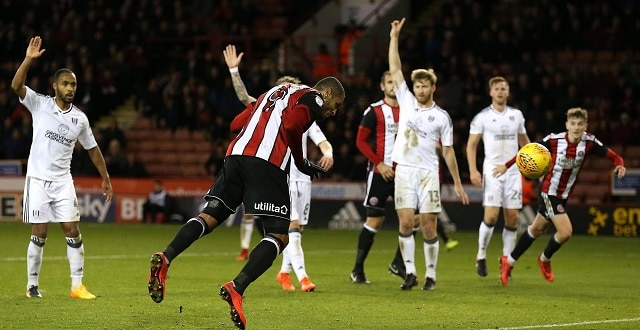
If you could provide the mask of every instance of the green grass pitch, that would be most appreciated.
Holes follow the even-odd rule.
[[[246,290],[244,307],[248,329],[537,329],[548,328],[571,329],[640,329],[640,241],[636,238],[574,236],[552,259],[556,282],[548,283],[541,278],[535,259],[549,240],[549,235],[541,236],[514,267],[512,282],[506,287],[501,285],[498,276],[498,259],[502,246],[500,231],[496,230],[488,254],[489,277],[481,278],[475,272],[474,262],[477,246],[477,233],[467,232],[450,234],[462,243],[454,251],[447,251],[441,244],[436,291],[420,291],[424,274],[424,259],[419,238],[417,256],[420,284],[412,291],[400,291],[400,278],[388,274],[387,267],[395,252],[397,237],[396,231],[386,230],[379,232],[365,267],[371,285],[356,285],[350,282],[349,275],[354,262],[358,231],[333,231],[309,228],[303,236],[307,270],[317,289],[312,293],[282,291],[275,280],[281,261],[280,256],[271,268]],[[82,301],[69,298],[69,269],[64,238],[58,225],[50,225],[40,280],[42,299],[25,298],[26,272],[25,259],[30,230],[28,225],[4,222],[0,227],[0,329],[235,329],[228,316],[228,305],[218,297],[219,286],[234,277],[243,265],[234,259],[239,249],[239,228],[221,228],[195,243],[174,261],[170,269],[165,300],[160,304],[153,303],[147,293],[148,262],[151,254],[164,248],[179,228],[175,225],[126,225],[81,223],[86,253],[84,284],[99,297],[93,301]],[[253,245],[259,240],[255,231]]]

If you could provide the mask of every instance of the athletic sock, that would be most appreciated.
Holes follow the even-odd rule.
[[[254,220],[252,216],[250,219],[245,219],[244,216],[241,222],[240,233],[240,241],[241,249],[249,249],[251,241],[252,234],[254,226]]]
[[[437,235],[435,238],[428,240],[424,239],[423,248],[425,257],[426,271],[426,277],[432,278],[432,279],[436,280],[436,270],[438,261],[439,249],[439,241]]]
[[[543,254],[547,259],[551,259],[551,258],[555,252],[559,250],[561,248],[562,244],[558,242],[558,241],[555,234],[554,234],[549,241],[545,249]],[[547,261],[549,260],[544,260]]]
[[[531,246],[535,239],[530,232],[530,226],[525,233],[521,236],[512,252],[511,252],[509,260],[518,260],[525,251]],[[513,265],[512,261],[509,263]]]
[[[289,243],[286,248],[289,252],[289,256],[291,263],[293,269],[295,273],[298,280],[299,281],[308,276],[305,265],[304,256],[304,252],[301,245],[301,241],[302,233],[293,231],[289,233]]]
[[[517,228],[514,228],[505,226],[503,229],[502,235],[503,245],[503,256],[509,255],[513,250],[516,244],[517,240]]]
[[[483,220],[480,225],[479,229],[478,246],[477,258],[478,260],[482,259],[486,259],[486,250],[491,240],[494,229],[494,225],[489,225]]]
[[[364,263],[373,244],[374,240],[377,230],[365,224],[364,225],[359,236],[357,253],[356,258],[355,264],[353,270],[355,272],[364,272]]]
[[[262,275],[265,271],[269,269],[279,254],[280,250],[283,245],[282,241],[275,237],[267,234],[256,246],[251,252],[248,260],[238,276],[234,280],[236,291],[242,295],[246,288],[254,281]]]
[[[399,246],[402,253],[403,259],[405,266],[407,274],[412,274],[416,275],[415,256],[415,239],[412,233],[407,236],[403,236],[401,233],[399,236]]]
[[[181,227],[172,240],[163,252],[168,261],[170,262],[176,257],[190,246],[194,242],[204,235],[208,234],[209,230],[208,226],[202,218],[198,217],[196,218],[192,218],[183,225]]]
[[[46,242],[46,238],[40,238],[32,234],[28,247],[27,254],[27,268],[28,278],[27,287],[35,286],[39,286],[39,277],[41,269],[43,254],[43,248]]]
[[[84,248],[82,238],[80,234],[79,236],[74,238],[70,237],[66,237],[67,247],[67,257],[69,262],[70,270],[71,284],[71,288],[73,289],[82,284],[82,280],[84,272]]]

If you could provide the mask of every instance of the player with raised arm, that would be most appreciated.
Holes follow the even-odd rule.
[[[496,75],[489,80],[489,93],[491,97],[491,104],[475,115],[470,125],[470,129],[466,151],[472,185],[483,188],[484,220],[480,223],[478,239],[478,249],[476,257],[476,272],[483,277],[487,276],[486,252],[502,207],[505,223],[502,234],[503,246],[502,256],[507,256],[514,248],[517,238],[517,223],[519,215],[519,211],[522,207],[522,176],[516,168],[512,168],[504,175],[497,179],[491,174],[496,164],[503,164],[519,150],[519,146],[523,146],[530,142],[525,130],[525,120],[521,111],[508,105],[509,85],[505,78]],[[482,174],[478,171],[476,162],[477,147],[481,139],[484,145],[484,159],[482,167]]]
[[[566,132],[549,134],[539,143],[543,145],[550,151],[552,160],[549,170],[540,182],[538,194],[538,212],[533,222],[521,236],[515,247],[508,256],[503,256],[501,264],[501,281],[503,285],[507,285],[509,281],[509,276],[515,263],[532,244],[534,240],[544,234],[552,223],[556,230],[555,234],[551,237],[544,251],[538,256],[537,261],[543,278],[549,282],[553,282],[555,277],[551,269],[550,258],[572,237],[572,224],[565,208],[585,159],[588,155],[593,154],[610,159],[614,164],[614,171],[619,179],[625,176],[626,170],[623,159],[611,149],[606,147],[593,135],[587,132],[588,115],[586,110],[581,108],[572,108],[567,111]],[[500,164],[495,167],[493,175],[500,178],[515,162],[515,155],[505,164]]]
[[[291,221],[289,229],[289,244],[283,252],[283,259],[281,269],[276,278],[284,290],[291,291],[295,290],[289,275],[291,270],[295,272],[301,287],[301,291],[306,292],[314,291],[316,286],[311,282],[307,273],[301,241],[303,231],[309,220],[311,192],[311,180],[308,176],[300,172],[295,165],[290,168],[290,193],[292,202],[291,209]],[[302,137],[303,156],[307,158],[307,141],[310,137],[315,145],[319,147],[323,155],[318,164],[328,171],[333,165],[333,148],[315,121]],[[234,45],[228,45],[223,52],[224,57],[231,74],[233,86],[239,99],[246,105],[256,100],[249,95],[239,73],[238,69],[243,53],[238,54]],[[288,76],[283,76],[275,84],[280,85],[289,83],[300,84],[299,79]],[[236,128],[237,124],[232,123],[232,131]]]
[[[77,89],[77,78],[71,70],[65,68],[55,71],[52,87],[55,93],[54,97],[39,94],[25,85],[27,72],[35,60],[41,57],[45,50],[41,48],[43,40],[38,36],[30,39],[25,58],[19,67],[12,81],[11,86],[21,102],[31,113],[33,125],[33,138],[29,156],[25,181],[23,211],[23,221],[31,225],[31,237],[27,252],[27,287],[26,296],[32,298],[40,298],[39,281],[43,255],[43,250],[47,237],[48,223],[59,223],[66,239],[68,258],[71,276],[71,287],[70,294],[71,298],[96,299],[95,295],[89,292],[82,282],[84,271],[84,251],[83,238],[79,228],[80,214],[73,180],[70,170],[73,149],[78,141],[87,152],[102,178],[102,193],[110,203],[113,194],[110,180],[104,158],[94,136],[87,116],[72,103]]]
[[[436,270],[439,251],[439,244],[436,227],[438,214],[441,210],[439,171],[439,160],[436,146],[441,143],[443,157],[454,181],[454,191],[464,205],[468,204],[468,196],[464,190],[460,179],[456,157],[453,148],[453,127],[451,117],[433,101],[433,95],[436,89],[437,78],[432,69],[417,69],[412,72],[413,94],[409,89],[404,77],[398,49],[399,37],[405,18],[391,22],[389,50],[389,70],[393,80],[395,93],[400,107],[398,134],[393,149],[392,160],[397,163],[395,174],[395,205],[399,220],[399,242],[406,269],[406,276],[401,286],[402,290],[409,290],[418,283],[416,274],[415,255],[415,240],[413,234],[415,212],[418,211],[422,234],[424,241],[423,245],[426,267],[426,276],[423,290],[434,290],[436,283]]]

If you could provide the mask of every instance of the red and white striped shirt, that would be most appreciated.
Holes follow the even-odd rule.
[[[568,199],[574,186],[581,167],[587,155],[593,153],[602,157],[607,156],[608,149],[593,135],[585,132],[579,142],[574,144],[568,141],[566,132],[547,135],[541,143],[548,148],[551,154],[552,158],[549,169],[542,182],[541,191],[549,195],[564,199]]]
[[[320,113],[324,102],[319,92],[305,85],[286,84],[276,86],[258,97],[256,101],[248,106],[237,118],[239,123],[245,123],[237,136],[231,142],[225,156],[236,155],[252,156],[263,159],[286,171],[291,156],[297,164],[304,161],[302,142],[302,135],[311,125],[315,121],[311,113]]]
[[[376,166],[378,163],[382,162],[389,166],[393,166],[393,162],[391,158],[393,146],[395,142],[398,130],[399,110],[399,106],[394,107],[387,104],[382,100],[372,104],[365,110],[358,132],[356,139],[356,146],[369,161],[368,170],[373,170],[378,173]]]

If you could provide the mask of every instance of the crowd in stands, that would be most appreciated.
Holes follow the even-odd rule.
[[[26,159],[30,145],[31,123],[29,113],[19,103],[9,86],[16,69],[24,57],[25,45],[35,35],[42,36],[46,53],[30,70],[27,85],[36,91],[53,95],[49,78],[59,67],[68,67],[77,73],[78,87],[75,104],[85,111],[93,123],[106,116],[127,98],[134,97],[140,116],[153,119],[158,128],[204,131],[215,146],[205,165],[210,176],[216,174],[229,138],[228,124],[243,107],[236,97],[222,55],[223,45],[248,38],[260,27],[254,25],[261,13],[256,1],[219,1],[117,0],[113,1],[81,0],[49,1],[0,1],[0,73],[1,159]],[[438,76],[436,103],[449,112],[454,122],[455,146],[463,180],[468,180],[465,151],[470,119],[490,102],[487,90],[488,78],[497,75],[505,76],[511,85],[510,104],[524,111],[530,138],[536,140],[551,132],[564,131],[565,110],[575,105],[589,110],[590,131],[607,145],[640,145],[640,37],[640,5],[634,1],[580,0],[557,2],[546,0],[526,1],[497,1],[448,0],[429,2],[415,0],[400,47],[406,78],[412,69],[432,67]],[[355,149],[355,136],[364,108],[382,97],[378,85],[383,71],[387,69],[386,36],[380,36],[381,48],[370,52],[367,70],[347,73],[334,54],[347,95],[343,111],[336,117],[321,124],[325,134],[334,147],[335,167],[331,174],[334,179],[364,180],[366,159]],[[107,130],[94,130],[113,176],[145,176],[144,168],[128,150],[125,135],[114,120]],[[317,78],[294,71],[281,73],[277,68],[277,50],[271,57],[255,58],[257,52],[249,53],[240,69],[250,95],[258,96],[282,74],[298,75],[305,83],[313,84]],[[89,159],[75,156],[73,171],[87,175],[93,174]],[[600,58],[595,55],[604,51],[613,56]],[[593,56],[578,59],[580,51]],[[336,46],[343,39],[336,34]]]

